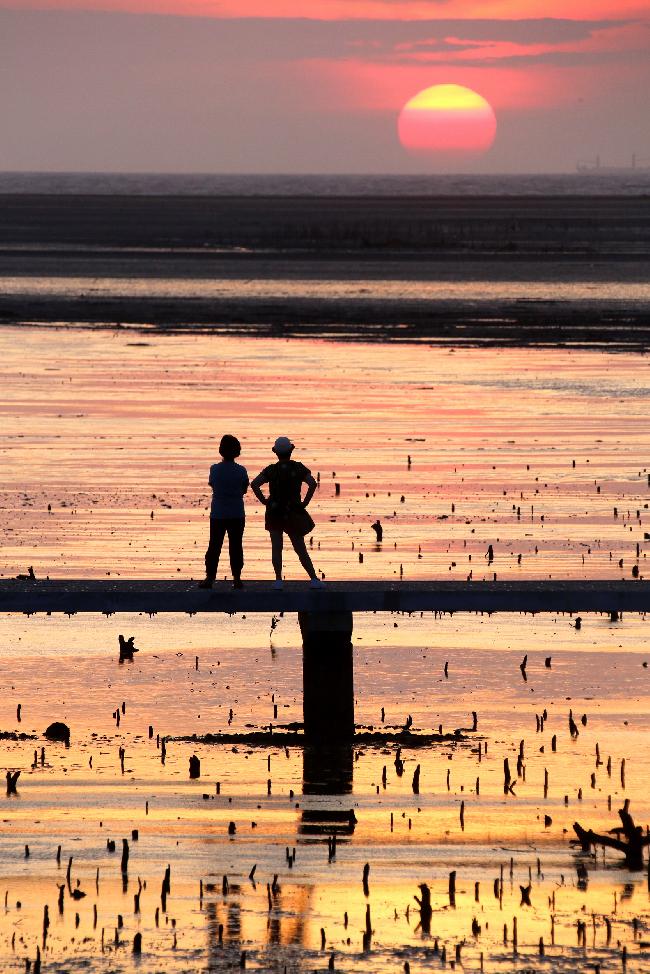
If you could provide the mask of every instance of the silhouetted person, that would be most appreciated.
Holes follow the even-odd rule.
[[[200,588],[211,588],[216,578],[221,551],[225,535],[228,534],[229,556],[234,588],[242,588],[241,574],[244,562],[243,553],[243,536],[245,524],[244,502],[243,498],[249,486],[249,481],[246,469],[235,461],[241,452],[241,444],[235,436],[223,435],[219,448],[222,461],[211,466],[208,482],[213,491],[210,518],[210,538],[205,557],[206,578],[198,584]]]
[[[303,464],[291,459],[294,446],[287,437],[279,437],[272,448],[278,459],[277,463],[267,466],[251,483],[251,488],[256,496],[265,507],[265,528],[270,534],[272,549],[272,562],[276,577],[274,588],[279,589],[283,588],[282,571],[283,539],[286,533],[301,563],[311,580],[310,585],[314,588],[323,588],[323,583],[317,576],[305,544],[304,536],[313,530],[314,522],[306,509],[317,487],[317,481]],[[261,489],[264,484],[269,484],[269,497],[265,496]],[[308,485],[305,497],[301,497],[303,484]]]

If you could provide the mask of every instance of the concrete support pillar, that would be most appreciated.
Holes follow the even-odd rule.
[[[329,745],[352,740],[354,736],[354,698],[352,633],[353,619],[351,612],[308,612],[298,612],[303,644],[303,705],[305,738],[308,743],[316,745]]]

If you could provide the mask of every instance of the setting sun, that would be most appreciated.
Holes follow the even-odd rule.
[[[438,84],[420,91],[405,104],[400,113],[398,121],[398,133],[401,144],[410,153],[429,156],[479,154],[489,149],[495,138],[497,122],[494,112],[488,101],[472,89],[454,84]]]
[[[647,367],[650,331],[650,0],[51,0],[0,0],[0,58],[9,80],[0,96],[0,599],[1,651],[0,974],[217,974],[225,971],[482,974],[650,973],[650,436]]]

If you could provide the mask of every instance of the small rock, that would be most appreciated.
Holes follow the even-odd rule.
[[[70,741],[70,728],[63,722],[56,721],[50,724],[45,730],[44,735],[48,740],[64,742],[67,748],[69,747]]]

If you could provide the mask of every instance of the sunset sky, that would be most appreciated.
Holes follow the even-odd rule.
[[[31,0],[0,2],[0,169],[219,172],[421,172],[453,169],[482,172],[573,171],[577,160],[600,157],[604,164],[628,165],[633,154],[650,166],[650,0],[520,0],[309,0]],[[410,155],[398,138],[397,120],[406,102],[422,90],[438,84],[469,87],[489,103],[497,120],[496,136],[490,148],[451,160],[443,155]]]

